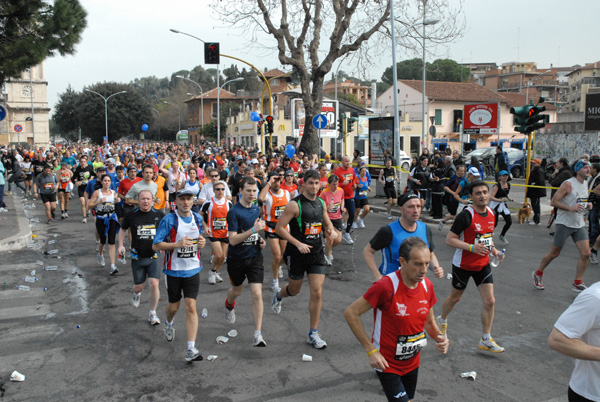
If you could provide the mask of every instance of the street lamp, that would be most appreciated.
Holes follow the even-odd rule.
[[[431,25],[436,24],[440,20],[427,20],[423,19],[423,33],[422,37],[423,43],[423,51],[422,86],[422,141],[426,147],[425,136],[426,138],[426,126],[427,126],[425,118],[425,111],[426,89],[426,57],[425,40],[426,38],[425,33],[426,25]],[[428,24],[424,22],[429,22]]]
[[[188,78],[177,74],[176,78],[179,78],[190,82],[198,86],[199,90],[200,90],[201,100],[201,125],[203,129],[204,127],[204,117],[203,98],[203,92],[202,88],[199,83]]]
[[[179,106],[170,102],[166,101],[163,100],[163,103],[177,106],[178,108],[178,131],[181,131],[180,121],[181,113],[180,115],[180,110],[181,110]]]
[[[400,134],[398,116],[398,93],[397,80],[398,82],[397,73],[396,50],[396,43],[394,17],[394,7],[392,1],[390,10],[392,45],[392,54],[393,64],[392,68],[393,76],[394,106],[394,137],[395,145],[394,154],[396,158],[396,163],[399,163],[400,157]],[[400,33],[399,37],[401,37],[407,33],[410,29],[420,25],[431,25],[436,24],[440,20],[430,19],[424,19],[424,20],[405,27]]]
[[[216,125],[217,129],[217,146],[221,145],[220,144],[220,93],[222,88],[226,85],[233,82],[237,82],[245,79],[243,77],[239,77],[225,82],[222,86],[220,86],[217,92],[217,121]]]
[[[108,128],[107,109],[107,104],[109,99],[114,96],[128,92],[126,91],[121,91],[113,94],[107,97],[104,96],[99,93],[92,90],[86,88],[85,91],[87,91],[95,94],[103,98],[104,99],[105,107],[105,124],[106,140],[107,144],[109,143],[108,136]]]

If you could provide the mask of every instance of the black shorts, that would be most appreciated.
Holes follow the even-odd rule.
[[[136,208],[136,206],[131,205],[124,203],[125,204],[121,204],[122,208],[122,216],[124,217]]]
[[[176,202],[176,192],[172,193],[169,193],[168,203],[169,201],[169,203],[174,202]]]
[[[40,197],[42,201],[44,204],[50,202],[56,202],[56,193],[52,193],[54,194],[40,194]]]
[[[123,209],[123,205],[121,204],[116,204],[115,207],[115,212],[117,216],[117,218],[123,218],[124,214]]]
[[[234,286],[241,286],[247,277],[249,283],[262,283],[264,278],[264,269],[262,252],[259,252],[257,255],[250,258],[243,259],[233,256],[229,256],[227,270],[231,284]]]
[[[397,199],[397,195],[396,190],[394,186],[390,186],[392,187],[384,187],[384,193],[386,198],[388,198]]]
[[[478,286],[486,283],[493,284],[493,277],[491,268],[489,264],[478,271],[468,271],[458,267],[452,264],[452,285],[454,289],[461,290],[465,290],[467,286],[470,277],[472,277],[477,287]]]
[[[368,200],[368,198],[360,199],[356,199],[355,197],[355,207],[356,209],[360,209],[368,205],[369,205]]]
[[[331,220],[332,224],[336,230],[341,231],[339,232],[343,231],[343,221],[340,217],[340,219]]]
[[[85,196],[85,191],[86,185],[81,186],[77,187],[77,190],[79,198],[84,198]]]
[[[107,240],[109,245],[115,245],[116,236],[117,234],[117,230],[120,228],[119,223],[112,219],[110,220],[108,233],[106,236],[106,227],[104,223],[104,216],[96,218],[95,224],[100,241],[101,244],[106,244]]]
[[[402,376],[394,373],[384,373],[377,371],[376,372],[388,401],[395,401],[408,402],[414,398],[418,377],[418,366],[416,369]]]
[[[264,235],[265,233],[265,238],[270,239],[275,239],[284,240],[282,237],[275,233],[269,232],[265,230]]]
[[[139,258],[139,259],[131,261],[132,272],[133,276],[134,284],[137,285],[143,284],[147,278],[160,279],[160,269],[157,258]]]
[[[169,303],[178,303],[181,299],[183,292],[183,297],[196,300],[199,290],[199,273],[189,277],[178,277],[167,275],[166,276],[165,284],[167,289]]]
[[[228,237],[220,238],[212,237],[208,237],[208,240],[211,242],[219,242],[227,244],[229,244],[229,242]]]
[[[286,255],[285,260],[289,270],[289,278],[293,280],[301,280],[304,278],[304,274],[320,274],[325,275],[326,271],[326,263],[324,257],[324,250],[322,249],[316,253],[302,254],[298,252],[294,252]]]
[[[59,188],[58,191],[58,193],[70,193],[70,191],[66,191],[66,189],[63,189]]]

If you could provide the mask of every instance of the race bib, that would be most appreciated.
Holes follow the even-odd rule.
[[[366,197],[367,195],[367,191],[360,191],[359,194],[360,197]]]
[[[143,225],[137,227],[137,237],[140,239],[153,239],[156,233],[156,226],[154,225]]]
[[[493,233],[487,233],[485,234],[476,234],[475,244],[483,244],[490,252],[493,246],[493,239],[492,237]]]
[[[393,182],[394,180],[394,176],[387,176],[386,179],[387,182]]]
[[[177,249],[177,257],[180,258],[192,258],[197,255],[198,249],[198,239],[196,238],[197,239],[193,239],[193,245],[188,247],[182,247]]]
[[[283,213],[285,206],[277,206],[279,207],[275,207],[275,218],[278,219],[280,218]]]
[[[305,229],[304,233],[307,239],[315,239],[319,238],[322,228],[322,223],[320,222],[316,222],[314,223],[306,223],[305,225]]]
[[[68,177],[61,177],[61,182],[66,183],[70,180],[69,179]]]
[[[88,171],[84,172],[83,173],[83,180],[84,178],[87,182],[87,178],[88,180],[90,176],[90,172],[86,172]]]
[[[54,186],[53,183],[45,183],[44,185],[44,189],[48,190],[52,190]]]
[[[245,246],[256,246],[259,242],[259,235],[256,233],[254,233],[251,235],[243,241],[242,245]]]
[[[342,203],[338,202],[337,203],[329,204],[328,209],[329,212],[331,213],[335,213],[339,211]]]
[[[214,218],[213,221],[213,229],[216,230],[225,230],[227,227],[227,222],[226,218],[222,217],[223,218]]]
[[[353,178],[353,174],[346,174],[345,176],[344,174],[345,179],[350,182],[352,182]]]
[[[412,358],[416,356],[427,344],[427,340],[424,332],[413,335],[402,335],[398,336],[397,346],[396,351],[395,360],[407,360]]]

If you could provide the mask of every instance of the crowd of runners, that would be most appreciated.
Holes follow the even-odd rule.
[[[363,251],[364,260],[377,281],[344,312],[348,325],[365,350],[370,365],[376,369],[388,400],[408,401],[414,397],[418,374],[420,350],[427,344],[426,332],[442,354],[448,352],[448,317],[472,278],[482,298],[480,350],[497,354],[505,350],[491,336],[495,304],[491,258],[504,259],[492,240],[500,214],[506,222],[499,238],[504,244],[512,221],[506,203],[510,191],[509,174],[497,163],[497,183],[491,187],[483,181],[476,160],[467,166],[454,155],[438,155],[431,171],[428,155],[422,156],[411,170],[406,191],[401,191],[393,158],[389,158],[373,178],[361,158],[341,157],[339,163],[325,155],[323,159],[299,151],[287,156],[284,149],[267,155],[252,149],[220,149],[208,144],[203,146],[150,143],[139,144],[117,143],[111,145],[88,147],[80,144],[33,152],[21,149],[3,149],[0,170],[0,211],[4,211],[4,177],[21,190],[24,196],[42,199],[48,224],[53,224],[59,211],[61,220],[78,219],[83,224],[94,224],[98,266],[106,267],[105,254],[109,259],[109,275],[117,275],[129,256],[133,278],[131,306],[140,308],[143,289],[149,287],[147,319],[151,326],[161,324],[158,311],[160,273],[164,273],[168,302],[164,319],[164,336],[170,343],[175,337],[174,319],[183,298],[187,344],[185,361],[196,361],[204,359],[195,344],[198,328],[196,305],[202,268],[208,268],[208,284],[217,285],[227,276],[231,285],[224,295],[224,320],[233,325],[236,320],[236,302],[246,282],[251,295],[254,324],[253,347],[267,347],[262,331],[264,266],[263,253],[272,253],[271,270],[266,271],[272,297],[271,309],[279,315],[301,290],[306,275],[309,291],[307,342],[319,350],[328,346],[318,330],[326,270],[334,263],[334,250],[343,242],[353,244],[352,232],[367,227],[370,208],[368,197],[376,180],[381,181],[387,201],[387,217],[393,222],[380,228]],[[573,238],[581,254],[572,288],[577,293],[587,289],[582,279],[590,257],[599,247],[591,249],[583,218],[586,210],[595,210],[587,195],[600,183],[586,184],[592,168],[584,157],[573,164],[573,177],[563,182],[551,202],[558,211],[553,248],[532,275],[535,289],[545,289],[542,280],[544,270],[559,254],[568,236]],[[597,334],[583,346],[572,339],[585,335],[587,330],[600,331],[599,324],[582,325],[600,314],[598,304],[593,312],[576,311],[577,320],[569,316],[560,318],[550,339],[553,348],[572,357],[598,361],[600,341]],[[453,221],[445,243],[455,250],[451,268],[452,290],[435,317],[433,307],[437,301],[432,282],[426,277],[428,269],[438,278],[445,274],[436,256],[431,228],[419,219],[426,208],[441,221],[437,229]],[[592,362],[577,372],[577,381],[571,381],[569,391],[575,400],[600,400],[600,367]],[[374,308],[374,334],[367,334],[359,316]],[[212,252],[210,263],[203,262],[200,250],[209,244]],[[598,284],[583,294],[590,295],[600,299]],[[69,214],[70,199],[79,197],[79,205]],[[377,267],[374,256],[381,252],[382,263]],[[443,217],[444,204],[449,214]]]

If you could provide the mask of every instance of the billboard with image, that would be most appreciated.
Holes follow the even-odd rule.
[[[320,130],[320,138],[337,138],[338,101],[323,100],[321,110],[321,114],[325,115],[328,122],[326,127]],[[313,120],[306,121],[306,115],[302,99],[293,99],[290,101],[291,109],[292,136],[298,138],[303,136],[305,124],[311,125]]]

